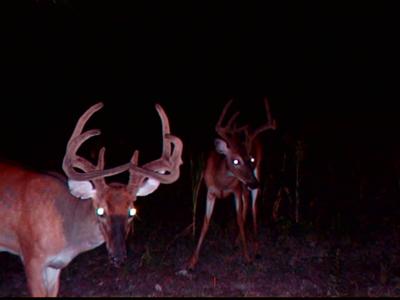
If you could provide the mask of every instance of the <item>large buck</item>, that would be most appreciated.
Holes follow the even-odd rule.
[[[259,134],[264,131],[276,128],[275,120],[272,119],[267,98],[265,98],[264,102],[268,120],[261,126],[253,130],[247,125],[238,127],[235,121],[240,112],[235,112],[224,127],[222,124],[228,109],[233,100],[227,102],[222,112],[215,128],[219,138],[215,138],[215,149],[209,154],[204,171],[204,180],[207,187],[206,210],[203,225],[197,245],[193,254],[189,261],[188,269],[193,270],[198,261],[200,250],[206,234],[208,230],[216,199],[221,199],[233,194],[235,201],[237,223],[239,228],[239,236],[242,242],[243,254],[247,263],[251,261],[248,251],[244,224],[245,224],[249,203],[251,198],[254,238],[254,251],[257,257],[259,255],[257,213],[257,207],[256,203],[260,190],[260,166],[263,154],[262,144],[259,138]]]
[[[66,153],[63,162],[63,169],[68,178],[68,182],[60,176],[35,172],[9,163],[0,163],[0,251],[7,251],[20,257],[24,265],[29,291],[32,296],[58,296],[60,271],[69,264],[73,258],[81,253],[95,248],[105,243],[112,263],[118,266],[124,262],[127,254],[125,241],[133,225],[132,221],[136,211],[134,204],[137,196],[145,196],[155,191],[161,183],[166,184],[175,182],[179,177],[183,144],[179,138],[170,134],[169,122],[167,116],[161,106],[156,103],[156,108],[161,119],[162,125],[163,148],[161,158],[138,167],[138,150],[134,152],[130,162],[110,169],[105,169],[104,146],[99,152],[97,165],[76,154],[78,150],[87,139],[100,134],[100,130],[94,129],[82,133],[83,128],[91,116],[104,106],[101,102],[89,108],[80,118],[67,145]],[[106,183],[105,177],[129,171],[129,180],[127,185],[120,183]]]

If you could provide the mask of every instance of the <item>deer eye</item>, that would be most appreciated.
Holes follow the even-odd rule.
[[[131,217],[135,216],[137,211],[136,210],[135,208],[130,208],[128,211],[128,216]]]
[[[105,209],[102,207],[100,207],[96,209],[96,214],[99,216],[104,216],[105,212]]]
[[[235,165],[239,165],[239,163],[240,163],[238,159],[235,159],[231,162]]]
[[[250,160],[251,163],[254,163],[255,162],[255,158],[253,157],[251,157]]]

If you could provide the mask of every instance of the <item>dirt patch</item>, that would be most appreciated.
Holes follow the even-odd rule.
[[[126,265],[118,270],[109,264],[105,247],[103,246],[78,256],[71,264],[62,271],[59,296],[71,297],[78,296],[242,296],[400,296],[400,240],[399,231],[400,225],[396,218],[385,218],[371,226],[365,221],[355,234],[319,233],[304,226],[295,226],[282,222],[273,226],[262,224],[260,233],[262,257],[251,264],[245,264],[240,248],[235,247],[233,242],[235,235],[231,225],[212,223],[201,253],[199,263],[195,271],[187,273],[184,269],[195,245],[190,235],[180,236],[170,243],[185,228],[180,224],[166,224],[145,229],[139,227],[134,236],[128,241],[129,257]],[[21,263],[17,257],[6,253],[0,253],[0,297],[27,296],[26,282]]]

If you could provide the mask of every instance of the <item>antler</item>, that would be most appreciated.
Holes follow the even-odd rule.
[[[129,163],[112,168],[104,170],[104,157],[105,147],[100,150],[97,167],[82,157],[77,155],[76,153],[80,146],[87,140],[92,137],[100,134],[100,130],[96,129],[92,129],[82,133],[83,128],[92,115],[97,111],[103,107],[103,103],[100,102],[89,108],[80,118],[67,145],[66,154],[63,161],[63,169],[69,178],[77,181],[92,180],[96,180],[97,184],[105,185],[104,177],[115,175],[123,172],[129,170],[130,172],[129,186],[135,185],[139,185],[145,177],[150,177],[162,183],[171,183],[175,181],[179,178],[180,173],[179,166],[183,163],[181,158],[183,147],[182,141],[177,137],[170,134],[170,128],[168,118],[165,112],[159,104],[155,104],[162,122],[163,148],[161,158],[146,164],[141,167],[137,166],[139,152],[135,151]],[[76,172],[74,168],[81,169],[84,173]],[[170,148],[173,144],[173,149]]]
[[[82,157],[77,155],[76,153],[80,146],[88,139],[101,133],[100,129],[93,129],[82,133],[83,128],[92,115],[103,107],[103,103],[99,102],[91,107],[80,117],[67,145],[66,153],[63,160],[63,169],[66,175],[71,179],[79,181],[90,180],[115,175],[123,172],[129,169],[130,163],[122,165],[109,169],[103,170],[104,164],[104,155],[105,147],[100,152],[98,164],[96,167],[90,162]],[[80,169],[85,172],[83,173],[78,172],[73,169],[76,168]]]
[[[233,98],[226,103],[218,121],[215,128],[216,131],[223,139],[228,140],[231,133],[237,131],[237,128],[231,126],[235,123],[234,122],[240,113],[241,112],[235,112],[232,116],[227,123],[225,127],[222,126],[222,123],[227,111],[229,107],[233,101]]]
[[[267,122],[250,132],[249,127],[246,125],[239,129],[241,130],[243,129],[246,133],[246,143],[247,147],[250,147],[253,140],[257,135],[264,131],[271,129],[275,130],[276,128],[276,120],[272,118],[270,110],[269,102],[267,97],[264,98],[264,102],[267,118]]]
[[[181,158],[183,147],[182,141],[177,137],[170,134],[170,129],[168,117],[162,107],[158,104],[156,104],[157,111],[161,119],[162,125],[163,147],[161,158],[145,164],[141,167],[137,166],[137,156],[136,159],[136,163],[131,164],[130,173],[130,184],[135,181],[133,178],[138,175],[144,177],[149,177],[155,179],[161,183],[171,183],[175,181],[179,178],[180,172],[179,167],[183,162]],[[171,145],[173,145],[173,149],[171,151]]]
[[[96,168],[96,170],[103,170],[105,165],[105,158],[104,160],[105,152],[105,147],[102,147],[99,152],[98,156],[98,160]],[[99,188],[100,189],[104,189],[106,186],[107,185],[105,180],[104,177],[99,177],[101,178],[98,178],[93,181],[95,186]]]

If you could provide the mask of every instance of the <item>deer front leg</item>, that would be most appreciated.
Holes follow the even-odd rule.
[[[245,187],[244,186],[241,194],[241,198],[243,207],[242,211],[242,215],[244,226],[245,226],[247,218],[248,204],[250,200],[249,195],[249,193]],[[237,247],[238,246],[241,239],[241,235],[240,232],[239,232],[236,238],[235,243],[235,247]]]
[[[60,278],[61,269],[57,269],[49,267],[45,267],[45,278],[47,293],[48,297],[56,297],[58,294]]]
[[[242,202],[242,193],[240,192],[235,192],[235,196],[236,216],[237,222],[239,229],[241,240],[242,240],[243,254],[245,258],[246,262],[250,262],[251,260],[248,254],[246,236],[245,237],[244,225],[243,214],[242,209],[243,211]]]
[[[189,262],[188,268],[189,270],[193,270],[198,261],[199,255],[200,250],[206,234],[208,230],[210,221],[214,207],[216,197],[212,192],[208,191],[207,193],[206,212],[199,240],[196,248]]]
[[[28,288],[32,297],[47,297],[48,294],[45,282],[44,273],[44,264],[41,260],[37,259],[31,259],[24,262],[25,271],[27,279]]]
[[[243,189],[241,198],[242,198],[243,207],[242,212],[242,216],[244,224],[246,223],[247,217],[248,208],[249,200],[249,194],[248,190],[244,187]]]
[[[258,230],[257,213],[257,198],[260,191],[260,189],[253,189],[255,190],[251,190],[252,198],[252,214],[253,224],[254,244],[254,251],[256,259],[261,257],[259,250]]]

